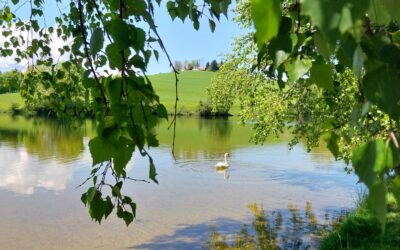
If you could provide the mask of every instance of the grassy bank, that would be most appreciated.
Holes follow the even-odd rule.
[[[0,113],[7,112],[9,112],[10,111],[13,104],[15,104],[21,107],[24,105],[24,102],[22,98],[19,93],[9,93],[5,94],[1,94],[0,97]]]
[[[353,212],[348,215],[333,232],[326,237],[322,242],[320,248],[322,250],[350,249],[369,250],[379,250],[400,249],[400,209],[396,201],[392,195],[388,195],[388,212],[386,226],[384,232],[374,213],[370,210],[365,201]]]

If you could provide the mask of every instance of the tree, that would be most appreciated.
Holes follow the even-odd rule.
[[[194,69],[198,69],[200,66],[200,61],[197,59],[193,59],[195,60],[192,60],[190,64],[192,65]]]
[[[177,71],[181,71],[183,68],[182,62],[177,60],[175,61],[174,62],[174,67]]]
[[[360,179],[369,189],[368,202],[375,211],[381,223],[385,226],[386,212],[386,194],[391,191],[400,203],[400,154],[398,140],[399,136],[400,100],[400,61],[398,55],[400,42],[399,35],[400,7],[397,2],[387,0],[379,1],[372,0],[363,2],[348,0],[338,1],[312,0],[294,1],[252,0],[251,2],[239,1],[236,20],[245,28],[251,27],[254,21],[255,31],[236,39],[235,54],[228,56],[220,72],[221,76],[236,76],[229,81],[240,101],[242,109],[240,116],[243,121],[252,120],[255,124],[256,133],[253,140],[261,143],[270,133],[278,135],[288,128],[294,136],[291,145],[295,144],[305,137],[309,149],[318,144],[321,137],[325,139],[327,146],[336,158],[341,158],[352,163],[353,169]],[[214,84],[220,84],[217,76]]]
[[[212,72],[213,71],[214,72],[219,70],[218,64],[216,60],[212,60],[210,64],[210,68]]]
[[[0,94],[5,93],[11,93],[16,92],[20,89],[20,85],[22,80],[22,73],[16,70],[11,70],[13,71],[3,72],[5,73],[0,73]]]
[[[66,56],[69,63],[83,68],[82,84],[91,93],[92,107],[97,123],[97,136],[90,140],[89,147],[93,161],[90,179],[91,186],[80,198],[87,207],[90,215],[97,223],[110,215],[113,211],[129,225],[136,216],[136,204],[131,198],[121,193],[126,178],[126,166],[132,157],[134,150],[138,151],[143,157],[147,157],[149,162],[149,179],[157,184],[156,169],[152,158],[147,148],[159,146],[154,129],[161,118],[167,119],[167,111],[159,100],[146,73],[150,57],[159,58],[159,51],[153,48],[158,47],[165,53],[174,72],[177,86],[178,82],[177,72],[159,35],[154,17],[154,4],[160,4],[160,1],[145,0],[131,1],[126,0],[112,1],[81,0],[70,1],[67,12],[56,17],[54,26],[47,26],[43,11],[46,1],[31,1],[27,6],[25,1],[13,0],[2,5],[0,19],[4,42],[0,49],[0,54],[5,57],[14,56],[17,63],[27,61],[29,72],[24,75],[24,82],[35,81],[44,83],[44,89],[57,85],[65,91],[70,86],[59,84],[60,80],[47,70],[37,70],[39,65],[51,70],[56,64],[52,56],[50,45],[55,35],[66,42],[58,50],[62,56]],[[205,0],[199,4],[191,0],[189,1],[167,1],[166,7],[172,19],[177,17],[183,21],[188,18],[193,24],[194,29],[199,29],[201,18],[207,18],[211,31],[215,30],[215,22],[223,15],[227,16],[230,0],[213,1]],[[17,13],[29,13],[27,20],[17,16],[12,10],[22,10]],[[176,114],[172,122],[175,132],[176,124]],[[61,102],[49,103],[55,106]],[[177,105],[175,105],[175,115],[177,112]],[[63,1],[57,0],[57,4]]]
[[[208,60],[205,66],[206,71],[210,66],[210,62],[209,64]]]
[[[20,93],[25,101],[27,112],[35,112],[46,116],[47,117],[51,116],[66,119],[71,119],[71,117],[86,117],[91,111],[91,105],[89,99],[89,90],[85,88],[82,82],[82,72],[81,68],[68,62],[65,62],[52,67],[38,66],[32,69],[28,69],[24,74],[24,78],[21,84]]]

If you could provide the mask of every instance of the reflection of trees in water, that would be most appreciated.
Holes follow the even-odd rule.
[[[307,201],[305,207],[304,211],[300,211],[296,206],[289,204],[287,210],[277,211],[273,211],[268,215],[263,208],[255,203],[249,205],[249,208],[253,215],[253,218],[250,229],[247,225],[244,225],[241,231],[235,234],[233,239],[229,241],[228,237],[217,232],[215,226],[211,226],[211,234],[210,239],[206,245],[206,249],[298,249],[308,249],[315,246],[316,242],[315,240],[329,233],[336,224],[348,213],[344,210],[337,214],[330,214],[326,211],[323,223],[319,223],[316,216],[311,207],[311,203]]]
[[[37,155],[41,159],[46,159],[50,157],[54,157],[60,161],[66,161],[78,158],[83,151],[84,147],[83,138],[86,134],[85,127],[82,122],[65,123],[61,124],[60,122],[41,119],[33,119],[31,123],[27,123],[27,128],[23,129],[13,129],[12,127],[0,129],[0,142],[5,143],[9,146],[16,148],[21,145],[25,147],[28,154]]]
[[[224,117],[225,118],[206,118],[198,119],[199,123],[198,125],[199,127],[199,132],[203,129],[207,130],[209,136],[216,139],[217,140],[222,141],[226,141],[230,137],[232,129],[232,125],[229,121],[228,118]]]
[[[223,155],[225,152],[229,152],[232,147],[233,125],[227,118],[201,118],[197,119],[189,119],[181,121],[182,123],[178,124],[176,144],[175,145],[175,157],[178,159],[193,159],[204,158],[206,159],[215,158],[215,156]]]

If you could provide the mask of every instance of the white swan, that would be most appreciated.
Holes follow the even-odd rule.
[[[227,157],[231,156],[228,154],[230,153],[225,153],[224,158],[225,161],[223,162],[219,162],[214,166],[217,168],[228,168],[229,166],[229,162],[228,164]]]

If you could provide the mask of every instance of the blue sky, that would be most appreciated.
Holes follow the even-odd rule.
[[[161,5],[161,9],[157,9],[155,20],[158,25],[160,35],[164,41],[166,47],[173,60],[185,60],[198,59],[202,61],[204,65],[207,61],[211,61],[213,59],[221,60],[221,55],[231,52],[231,44],[234,37],[239,35],[241,31],[237,25],[230,19],[234,16],[231,12],[228,20],[223,16],[217,24],[214,33],[211,32],[209,27],[208,20],[203,20],[198,31],[194,30],[192,25],[187,19],[184,24],[179,18],[172,21],[163,5]],[[149,73],[165,72],[170,71],[166,58],[164,56],[160,58],[159,63],[152,61],[149,66]]]
[[[229,20],[223,15],[220,21],[215,23],[217,24],[213,34],[210,30],[208,20],[202,20],[199,31],[197,31],[193,28],[192,23],[187,19],[184,24],[179,18],[172,21],[165,7],[166,1],[162,1],[161,7],[156,7],[155,14],[155,19],[159,33],[172,60],[181,60],[179,61],[198,59],[203,65],[208,61],[215,59],[220,60],[222,55],[231,52],[231,44],[233,38],[241,33],[240,28],[230,19],[234,16],[231,12],[229,15]],[[153,74],[172,71],[166,57],[160,50],[160,58],[158,62],[153,58],[148,68],[148,73]],[[52,25],[55,16],[60,13],[57,6],[54,1],[48,0],[44,11],[46,16],[46,21],[48,26]],[[10,58],[6,61],[0,60],[0,70],[4,70],[12,64]],[[18,11],[17,15],[23,17],[28,17],[28,5]]]

